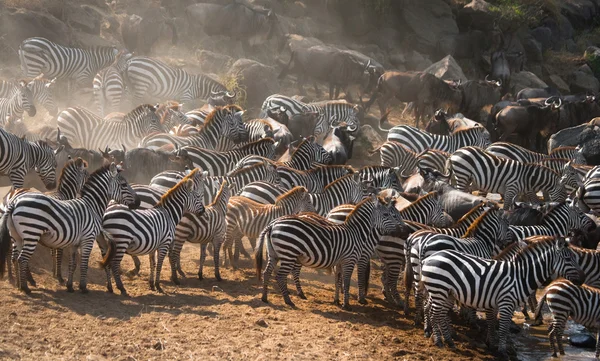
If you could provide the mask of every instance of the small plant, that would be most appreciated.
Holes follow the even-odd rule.
[[[245,87],[239,83],[243,80],[243,75],[241,74],[234,75],[230,74],[225,74],[220,77],[220,81],[228,90],[237,93],[236,100],[236,104],[245,109],[247,100],[247,92]]]
[[[548,17],[549,16],[559,20],[560,8],[556,0],[495,0],[489,2],[491,3],[490,10],[500,20],[506,21],[517,24],[526,24],[530,26],[537,26],[543,18]]]

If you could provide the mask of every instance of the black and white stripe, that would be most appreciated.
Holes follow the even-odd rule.
[[[363,200],[363,198],[369,194],[369,184],[361,179],[359,174],[351,174],[340,178],[326,186],[322,193],[311,193],[309,194],[311,202],[315,209],[316,213],[322,216],[326,216],[329,211],[338,205],[343,204],[356,204]]]
[[[440,150],[449,153],[454,153],[457,149],[468,146],[486,147],[490,145],[490,138],[485,128],[478,127],[474,128],[460,129],[449,135],[439,135],[430,133],[411,126],[401,125],[390,129],[387,137],[387,141],[395,141],[406,146],[416,152],[422,152],[427,149],[431,149]]]
[[[124,101],[127,96],[126,91],[126,86],[124,80],[124,73],[128,60],[133,56],[130,52],[122,51],[117,54],[116,58],[112,64],[96,73],[93,79],[93,87],[94,97],[98,110],[98,114],[104,116],[112,112],[122,111]]]
[[[12,91],[7,98],[0,98],[0,124],[5,125],[9,121],[15,121],[22,118],[24,112],[27,112],[29,116],[35,116],[36,112],[34,101],[33,93],[25,81],[20,81],[12,90]]]
[[[0,222],[0,273],[2,273],[11,235],[15,240],[17,262],[19,266],[19,288],[27,293],[31,293],[26,279],[29,260],[39,242],[50,248],[71,248],[71,257],[67,287],[69,291],[73,291],[73,276],[75,269],[75,261],[79,248],[81,252],[80,268],[81,272],[79,287],[82,292],[87,292],[87,274],[89,257],[95,240],[101,229],[102,217],[110,200],[113,199],[121,203],[136,206],[139,201],[129,185],[119,172],[116,165],[112,164],[99,169],[93,173],[83,187],[80,198],[62,201],[43,194],[32,193],[24,195],[11,204]]]

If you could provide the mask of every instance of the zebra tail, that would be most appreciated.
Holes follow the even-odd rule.
[[[108,249],[102,260],[99,264],[101,268],[105,268],[109,265],[116,254],[117,248],[114,240],[111,236],[110,238],[105,232],[104,236],[106,243]]]
[[[255,251],[255,267],[257,275],[258,280],[261,281],[262,279],[263,255],[263,249],[266,238],[268,237],[270,238],[272,228],[270,224],[263,230],[259,236],[257,245]]]
[[[538,302],[538,304],[535,310],[534,316],[534,320],[535,322],[539,321],[541,325],[542,317],[542,310],[543,306],[546,301],[547,292],[546,290]]]
[[[292,50],[290,59],[288,63],[283,69],[279,75],[277,80],[281,80],[286,77],[287,73],[288,72],[291,65],[295,58],[295,52],[293,51]]]
[[[407,256],[405,262],[405,270],[403,279],[404,281],[405,289],[408,295],[410,295],[410,290],[412,289],[414,281],[414,276],[413,269],[411,263],[410,257]],[[408,304],[408,300],[409,299],[405,300],[406,304]]]
[[[10,216],[12,215],[13,207],[9,206],[8,210],[1,216],[0,221],[0,279],[4,278],[4,274],[6,269],[6,261],[10,250],[11,240],[10,233],[8,227],[8,221]]]

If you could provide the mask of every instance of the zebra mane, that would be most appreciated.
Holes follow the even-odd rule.
[[[576,150],[577,148],[578,147],[570,146],[560,146],[562,147],[558,147],[552,150],[548,155],[551,156],[556,153],[563,151],[572,150]]]
[[[225,106],[217,106],[205,117],[203,128],[208,129],[209,129],[212,124],[217,121],[213,120],[219,112],[220,113],[222,110],[235,111],[235,112],[242,111],[242,108],[236,105],[229,105]]]
[[[359,212],[365,204],[372,201],[373,200],[369,197],[367,197],[358,203],[356,205],[352,211],[347,215],[345,224],[346,223],[353,217],[355,213]]]
[[[483,127],[475,127],[463,126],[458,128],[450,135],[455,136],[459,133],[470,133],[468,132],[475,133],[483,133],[486,129]]]
[[[427,200],[431,198],[437,198],[438,194],[438,192],[437,191],[433,191],[419,198],[415,201],[403,209],[406,209],[412,206],[416,206],[418,204]]]
[[[302,192],[306,192],[306,188],[302,186],[296,186],[290,190],[285,193],[280,195],[276,198],[275,205],[277,206],[281,205],[279,203],[285,200],[290,197],[292,197],[297,194]]]
[[[473,214],[480,211],[485,205],[485,203],[480,203],[474,207],[459,219],[456,223],[456,224],[460,224],[461,222],[465,222],[466,218],[467,219]],[[485,213],[486,212],[482,213],[485,214]]]
[[[525,163],[525,165],[535,169],[539,169],[543,171],[548,171],[554,174],[555,176],[560,177],[560,174],[552,169],[546,166],[540,164],[534,163]]]
[[[339,178],[325,186],[322,193],[323,193],[330,188],[333,187],[344,180],[350,177],[352,177],[356,174],[348,174],[341,177]]]
[[[469,227],[465,233],[461,238],[469,238],[474,237],[478,229],[480,224],[490,213],[494,209],[488,209],[475,220]]]
[[[267,137],[266,138],[262,138],[252,142],[246,144],[241,147],[233,149],[233,151],[238,151],[245,150],[262,143],[266,143],[268,142],[273,144],[276,142],[272,139],[274,138]]]
[[[269,164],[265,163],[256,163],[251,165],[240,168],[233,171],[228,174],[228,177],[234,177],[240,174],[251,172],[255,169],[267,166]]]
[[[575,246],[570,246],[573,250],[575,252],[580,255],[583,254],[588,254],[593,255],[595,256],[600,255],[600,251],[595,249],[589,249],[581,247]]]
[[[88,167],[88,162],[83,159],[79,157],[73,159],[71,159],[67,161],[67,162],[62,169],[59,177],[58,178],[58,183],[60,184],[62,180],[63,177],[69,169],[71,167],[76,164],[77,161],[83,162],[83,167],[86,168]]]
[[[305,137],[307,138],[303,138],[296,148],[293,150],[295,151],[290,154],[290,158],[293,158],[296,153],[298,152],[301,147],[308,143],[312,143],[312,140],[311,142],[310,137]]]
[[[196,168],[193,170],[180,181],[173,187],[166,192],[157,203],[154,207],[163,206],[166,200],[175,192],[180,188],[186,185],[187,181],[193,179],[199,171],[199,168]]]
[[[225,189],[225,187],[228,187],[228,183],[226,179],[224,179],[221,181],[221,185],[213,200],[214,201],[207,206],[208,207],[212,207],[216,206],[220,199]]]
[[[531,251],[529,250],[533,250],[537,248],[545,248],[549,246],[552,246],[556,239],[554,236],[536,236],[531,238],[535,238],[535,240],[528,242],[527,246],[519,250],[516,254],[514,258],[515,261],[523,257]],[[502,254],[503,252],[499,253]]]
[[[521,246],[519,242],[512,242],[507,246],[498,254],[491,259],[495,260],[500,260],[505,261],[510,260],[505,257],[513,252],[518,253],[518,251],[515,252],[514,249]]]
[[[352,166],[348,165],[320,165],[312,168],[306,171],[308,173],[317,173],[317,172],[329,169],[336,169],[334,168],[340,169],[344,169],[349,172],[347,173],[349,174],[353,174],[357,172]]]

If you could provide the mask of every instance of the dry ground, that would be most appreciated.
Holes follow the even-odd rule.
[[[241,270],[226,269],[222,272],[225,282],[215,282],[213,275],[212,261],[208,260],[203,282],[196,278],[199,248],[188,244],[183,251],[182,266],[189,276],[177,287],[167,280],[162,284],[167,294],[152,293],[147,287],[148,263],[143,259],[141,277],[130,279],[124,277],[125,286],[132,297],[128,298],[105,292],[103,271],[96,266],[100,256],[96,248],[93,252],[89,294],[69,293],[50,276],[50,250],[40,247],[34,256],[33,271],[38,285],[30,297],[22,294],[6,281],[0,281],[0,302],[4,311],[0,318],[0,359],[47,360],[65,359],[98,360],[200,359],[205,360],[270,360],[274,359],[317,360],[440,360],[491,359],[480,343],[463,336],[458,336],[457,351],[441,350],[432,346],[413,325],[412,320],[407,319],[382,301],[379,281],[371,288],[368,306],[359,306],[353,296],[351,313],[332,304],[333,294],[332,275],[320,275],[310,270],[303,272],[302,278],[308,300],[304,301],[293,296],[297,310],[285,306],[278,292],[271,287],[270,305],[260,301],[260,287],[249,260],[241,260]],[[168,279],[170,268],[168,261],[163,269],[163,280]],[[128,256],[123,263],[125,269],[131,268],[132,264]],[[462,335],[467,331],[458,325],[458,334]],[[379,280],[380,273],[376,270],[373,279]],[[357,293],[353,283],[352,294]]]

